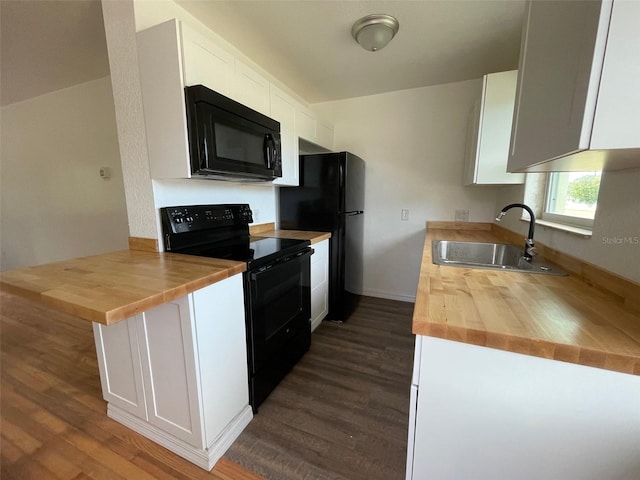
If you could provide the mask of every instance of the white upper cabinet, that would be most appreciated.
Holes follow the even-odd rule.
[[[317,120],[314,114],[309,108],[299,107],[297,112],[296,121],[296,130],[299,137],[306,140],[316,143],[317,134],[316,132]]]
[[[555,2],[530,1],[526,5],[513,124],[508,171],[556,171],[618,169],[640,166],[640,69],[640,2],[618,0]]]
[[[319,119],[318,118],[316,129],[316,136],[317,144],[328,149],[329,150],[333,150],[334,135],[334,131],[333,126]]]
[[[155,179],[191,178],[186,118],[181,40],[179,24],[175,19],[137,33],[137,42],[143,105],[151,177]]]
[[[242,104],[262,113],[266,115],[270,115],[270,83],[267,79],[251,68],[242,62],[236,59],[235,88],[235,100]]]
[[[470,115],[468,128],[464,176],[464,185],[474,185],[520,184],[524,182],[524,174],[507,172],[507,165],[517,77],[517,70],[484,75],[483,79],[482,90]]]
[[[138,52],[151,175],[155,179],[191,178],[184,86],[201,84],[280,122],[283,153],[283,177],[273,183],[277,185],[298,185],[298,136],[331,150],[333,143],[333,128],[329,125],[319,121],[311,110],[275,86],[271,80],[239,59],[237,54],[215,42],[214,38],[200,34],[185,24],[174,19],[138,32],[137,36]]]
[[[181,28],[182,36],[182,53],[184,77],[184,85],[188,86],[202,84],[215,91],[229,97],[233,97],[233,91],[236,75],[236,64],[234,56],[205,37],[182,24]]]
[[[299,154],[298,137],[296,134],[296,120],[297,102],[290,96],[272,84],[270,88],[270,97],[271,113],[272,117],[280,123],[281,131],[282,176],[281,178],[274,180],[274,184],[296,186],[299,184],[299,163],[298,158]]]
[[[332,126],[318,118],[314,112],[309,108],[299,105],[296,115],[296,131],[299,138],[307,141],[324,148],[329,152],[333,149],[334,132]]]

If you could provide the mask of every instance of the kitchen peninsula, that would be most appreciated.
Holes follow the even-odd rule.
[[[133,249],[151,243],[134,239],[130,243],[132,249],[31,267],[2,273],[0,279],[2,289],[92,322],[103,395],[108,404],[106,415],[209,471],[252,418],[248,389],[243,283],[241,274],[246,270],[246,263],[219,259]],[[325,239],[326,234],[302,232],[312,243]]]
[[[623,298],[587,284],[579,276],[587,277],[587,265],[578,268],[575,259],[554,257],[573,276],[565,277],[436,265],[432,263],[432,240],[523,243],[509,231],[492,224],[455,224],[451,222],[428,222],[413,322],[413,333],[417,335],[411,397],[407,479],[434,478],[442,479],[475,478],[563,479],[638,478],[640,447],[640,314],[632,305],[632,295],[640,286],[618,279]],[[601,277],[610,281],[609,274],[601,272]],[[555,254],[547,249],[549,259]]]

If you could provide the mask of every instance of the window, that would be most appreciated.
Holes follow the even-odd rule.
[[[601,172],[596,170],[591,172],[558,172],[550,173],[547,178],[546,197],[544,212],[541,216],[543,220],[581,227],[591,228],[595,214],[600,184]]]

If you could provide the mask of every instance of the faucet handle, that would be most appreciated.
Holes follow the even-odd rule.
[[[537,249],[535,246],[531,245],[526,248],[526,253],[529,255],[533,257],[533,256],[537,255]]]

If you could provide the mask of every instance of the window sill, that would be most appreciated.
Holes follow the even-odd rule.
[[[588,229],[549,221],[545,220],[536,219],[536,225],[542,226],[561,231],[578,236],[585,238],[592,238],[592,231]],[[529,223],[529,219],[521,218],[519,220],[524,222]]]

